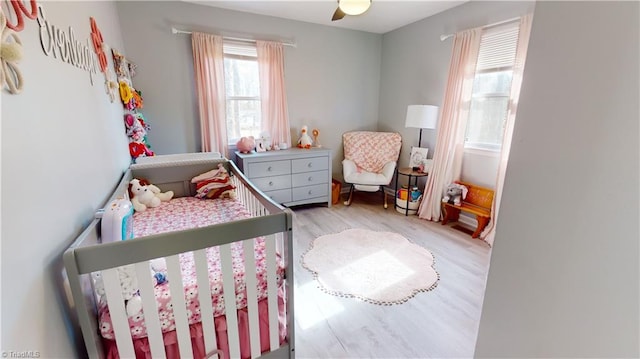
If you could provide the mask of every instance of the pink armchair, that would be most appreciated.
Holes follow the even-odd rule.
[[[401,137],[399,133],[391,132],[353,131],[343,134],[343,147],[344,151],[343,170],[344,181],[350,185],[349,199],[343,203],[347,206],[351,204],[354,190],[372,192],[382,191],[384,199],[384,208],[388,207],[384,186],[389,185],[394,174],[401,147]]]

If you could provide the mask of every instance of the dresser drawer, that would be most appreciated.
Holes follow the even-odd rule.
[[[254,178],[250,180],[261,190],[265,192],[270,191],[285,189],[289,189],[291,186],[291,175],[285,175],[283,176],[277,176]]]
[[[292,175],[292,186],[295,187],[307,186],[319,184],[324,183],[328,183],[328,173],[325,169],[325,171],[318,171],[302,173],[297,173]]]
[[[328,195],[328,184],[318,184],[320,185],[307,186],[294,188],[292,189],[293,201],[301,201],[307,199],[326,196]]]
[[[248,176],[252,179],[258,177],[262,177],[283,175],[291,173],[291,166],[289,160],[284,160],[280,161],[261,162],[253,163],[248,163]]]
[[[289,189],[285,189],[281,190],[271,191],[266,191],[264,192],[267,196],[273,200],[278,203],[282,203],[291,202],[292,198],[291,190]]]
[[[291,165],[292,173],[296,173],[313,171],[324,170],[328,169],[328,157],[309,157],[311,158],[299,159],[295,159],[291,161]]]

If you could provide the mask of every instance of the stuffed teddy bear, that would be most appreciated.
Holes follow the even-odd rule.
[[[303,126],[301,130],[301,135],[297,143],[297,147],[302,148],[308,149],[312,147],[312,142],[311,138],[308,134],[308,130],[307,126]]]
[[[441,201],[458,206],[462,203],[462,199],[466,198],[467,192],[468,190],[466,186],[457,183],[453,183],[448,186],[445,195]]]
[[[139,212],[145,211],[149,207],[151,208],[159,206],[161,202],[169,201],[174,195],[173,191],[170,191],[162,193],[158,187],[143,179],[135,179],[135,178],[130,181],[129,188],[129,195],[132,203],[135,210]]]

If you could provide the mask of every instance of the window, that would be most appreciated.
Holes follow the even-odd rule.
[[[225,43],[223,47],[226,97],[226,108],[227,136],[229,143],[234,143],[244,136],[257,136],[261,131],[261,106],[257,52],[255,46]]]
[[[519,27],[517,23],[489,29],[482,35],[472,93],[469,116],[466,130],[465,147],[470,147],[489,150],[500,150],[502,142],[504,127],[508,112],[513,69],[519,32]]]

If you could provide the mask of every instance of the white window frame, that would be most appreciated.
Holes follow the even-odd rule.
[[[501,152],[502,143],[498,144],[476,142],[468,141],[465,137],[464,146],[465,150],[482,151],[497,153]],[[511,97],[511,88],[512,84],[509,85],[508,93],[496,92],[498,93],[490,93],[472,94],[471,100],[476,99],[485,98],[483,99],[494,97],[507,98],[507,113],[512,100]],[[514,66],[513,64],[509,66],[500,66],[492,67],[480,70],[476,70],[474,77],[474,83],[476,77],[480,74],[495,73],[507,71],[511,71],[513,75]],[[500,27],[506,30],[511,29],[511,30],[516,29],[516,39],[519,32],[519,23],[502,26]],[[503,122],[502,127],[504,129],[506,118]],[[514,53],[514,62],[515,60],[515,51]],[[469,109],[469,114],[471,113],[471,109]],[[513,76],[510,80],[513,81]],[[517,48],[517,41],[516,46]]]
[[[226,59],[230,59],[254,61],[257,63],[257,50],[254,45],[241,44],[234,42],[225,42],[223,48],[223,57]],[[261,102],[261,96],[227,96],[225,88],[225,100],[226,106],[228,101],[242,101],[244,100]],[[227,136],[229,147],[235,147],[235,145],[241,138],[229,138],[229,133],[227,132]],[[225,120],[227,124],[229,123],[228,119],[225,112]]]
[[[468,149],[482,150],[494,152],[501,152],[501,144],[494,144],[478,142],[473,142],[465,140],[465,149],[470,148]],[[486,99],[494,97],[505,98],[507,99],[508,107],[511,101],[510,94],[511,96],[511,84],[509,87],[509,92],[501,93],[503,92],[488,93],[472,94],[472,99]],[[493,68],[489,70],[485,70],[477,72],[476,71],[476,75],[481,74],[494,73],[508,71],[513,71],[513,65],[508,67],[503,67]],[[502,124],[502,128],[504,129],[506,118]]]

